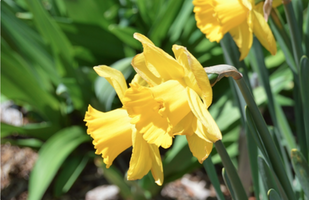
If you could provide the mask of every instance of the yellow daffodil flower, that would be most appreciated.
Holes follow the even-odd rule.
[[[140,86],[136,84],[132,84],[125,94],[124,102],[124,107],[132,119],[131,123],[135,125],[136,129],[142,134],[144,139],[149,143],[168,148],[172,143],[172,138],[176,135],[186,135],[190,149],[195,157],[202,163],[207,158],[211,151],[213,142],[221,139],[221,133],[215,122],[209,113],[207,109],[212,102],[212,90],[206,73],[198,61],[188,52],[186,48],[175,44],[172,49],[175,55],[174,58],[156,46],[147,38],[141,34],[135,33],[133,37],[142,43],[144,51],[133,58],[132,65],[137,73],[148,83],[149,87]]]
[[[130,84],[130,88],[127,88],[123,75],[117,70],[104,66],[94,67],[95,71],[101,76],[106,78],[115,89],[124,107],[105,113],[93,109],[90,105],[85,118],[88,128],[88,132],[94,140],[93,142],[97,150],[96,153],[101,154],[108,168],[117,155],[132,145],[133,149],[128,175],[128,179],[132,180],[140,178],[146,174],[150,169],[155,179],[157,184],[161,185],[163,181],[163,173],[160,155],[158,149],[160,147],[167,148],[171,146],[174,135],[186,135],[187,140],[191,151],[201,164],[208,157],[213,147],[213,143],[222,138],[220,130],[208,111],[208,108],[212,102],[212,90],[206,73],[198,61],[189,53],[185,47],[174,45],[173,50],[175,59],[156,46],[147,38],[141,34],[135,33],[134,37],[142,43],[144,49],[143,53],[137,55],[132,59],[132,64],[137,74]]]
[[[212,43],[214,41],[219,42],[228,31],[233,38],[241,53],[240,60],[243,60],[248,54],[253,42],[253,32],[261,43],[272,55],[276,54],[276,43],[273,34],[264,17],[263,6],[263,2],[259,2],[256,6],[254,0],[208,0],[210,1],[202,0],[193,0],[195,16],[197,22],[197,26],[206,36]],[[277,0],[275,0],[275,6],[278,6]]]

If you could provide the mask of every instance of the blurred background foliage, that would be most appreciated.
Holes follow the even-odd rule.
[[[95,156],[90,137],[86,133],[86,129],[83,117],[89,104],[101,111],[108,111],[122,106],[114,90],[105,79],[97,76],[92,67],[100,64],[108,65],[121,71],[129,83],[135,73],[130,64],[133,56],[142,51],[142,45],[133,38],[133,33],[138,32],[147,36],[158,46],[172,55],[172,44],[184,45],[200,62],[204,67],[224,63],[223,51],[220,44],[209,42],[196,26],[194,17],[192,0],[156,0],[152,1],[136,0],[106,0],[102,1],[92,0],[2,0],[1,5],[1,51],[1,102],[11,100],[23,110],[24,117],[29,121],[21,126],[15,126],[1,121],[1,142],[30,147],[38,151],[39,156],[30,176],[29,185],[29,199],[41,199],[49,186],[53,188],[54,196],[59,197],[68,191],[88,163],[92,163],[96,160],[96,165],[103,168],[105,177],[110,183],[119,186],[123,198],[152,198],[162,189],[155,185],[150,174],[139,181],[129,182],[124,179],[128,164],[129,150],[115,160],[115,165],[108,169]],[[241,126],[241,116],[228,79],[223,79],[213,87],[214,95],[214,102],[210,109],[223,134],[223,142],[236,166],[238,167],[239,145],[238,141],[243,130]],[[293,133],[296,125],[293,116],[293,75],[286,61],[285,54],[278,45],[278,52],[274,57],[264,50],[265,61],[274,98],[283,115],[282,119],[289,132]],[[185,138],[177,137],[171,149],[162,151],[166,184],[198,168],[202,167],[189,151]],[[270,125],[267,96],[254,71],[251,67],[252,54],[245,59],[246,68],[257,103],[263,111],[267,121]],[[220,158],[214,149],[212,159],[214,164],[221,163]],[[283,8],[279,7],[279,11],[284,19]],[[307,8],[302,7],[301,13]]]

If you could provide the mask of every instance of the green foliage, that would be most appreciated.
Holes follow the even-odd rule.
[[[172,44],[184,45],[204,66],[226,63],[234,66],[243,73],[245,81],[254,97],[255,102],[265,114],[270,113],[270,122],[259,121],[251,110],[245,108],[246,102],[241,92],[232,80],[223,79],[214,86],[214,103],[209,109],[223,134],[223,143],[233,161],[238,155],[238,138],[241,130],[246,132],[249,145],[248,147],[255,194],[274,199],[294,199],[294,194],[307,193],[306,181],[298,177],[302,187],[295,189],[290,185],[295,179],[291,172],[291,162],[296,175],[302,169],[307,169],[309,144],[308,127],[309,122],[308,91],[309,14],[308,7],[300,1],[285,5],[281,12],[276,11],[271,14],[270,23],[278,44],[278,51],[276,56],[267,55],[256,39],[249,56],[240,63],[238,49],[227,33],[220,44],[209,42],[196,26],[191,0],[158,0],[154,1],[132,0],[106,0],[102,1],[88,0],[63,1],[59,0],[38,1],[34,0],[4,0],[1,4],[1,81],[2,87],[1,96],[12,101],[26,110],[30,123],[19,127],[1,122],[1,143],[9,142],[14,145],[30,147],[39,151],[39,157],[31,174],[29,186],[29,200],[42,198],[48,187],[54,188],[54,197],[59,197],[68,191],[79,177],[88,162],[94,162],[93,156],[79,144],[85,143],[92,148],[83,120],[88,104],[93,105],[97,110],[106,111],[122,106],[114,90],[105,79],[97,76],[92,67],[99,65],[108,65],[121,71],[129,83],[135,73],[130,64],[133,56],[142,51],[142,45],[133,38],[133,33],[137,32],[147,35],[158,47],[171,54]],[[185,136],[175,138],[173,146],[162,156],[166,184],[198,168],[202,167],[192,155],[188,147]],[[121,189],[121,195],[124,199],[137,198],[152,198],[160,192],[161,188],[155,184],[150,174],[138,181],[130,182],[125,180],[125,173],[113,166],[107,170],[104,164],[100,163],[107,180]],[[221,164],[221,159],[215,149],[204,165],[216,188],[220,188],[212,164]],[[225,171],[230,170],[225,166],[223,176],[233,197],[238,198],[234,190],[233,182]],[[300,149],[301,164],[295,157],[291,157],[284,152],[290,152],[294,148]],[[286,108],[292,108],[296,119],[286,117]],[[282,17],[287,16],[286,25]],[[257,73],[258,85],[254,78]],[[221,200],[224,195],[219,194]]]

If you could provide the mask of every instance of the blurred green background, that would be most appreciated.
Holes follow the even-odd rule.
[[[54,197],[60,197],[69,191],[87,165],[94,163],[104,171],[102,178],[120,187],[122,199],[153,198],[163,189],[156,186],[150,174],[139,181],[129,182],[124,179],[131,150],[125,152],[115,160],[115,165],[106,170],[99,156],[94,155],[94,150],[83,120],[88,104],[101,111],[108,111],[122,106],[114,90],[105,79],[98,76],[91,67],[98,65],[108,65],[121,71],[129,83],[135,73],[130,64],[133,56],[142,51],[142,45],[132,37],[134,32],[145,34],[160,48],[172,55],[172,44],[184,45],[200,62],[204,67],[225,63],[220,44],[209,42],[196,26],[194,17],[192,0],[155,0],[151,1],[137,0],[41,0],[2,0],[1,5],[1,87],[1,103],[10,100],[23,111],[23,116],[28,121],[19,127],[1,121],[1,142],[24,147],[31,147],[40,153],[29,179],[29,199],[42,199],[48,187]],[[223,142],[237,167],[239,163],[238,159],[242,128],[241,127],[241,117],[235,97],[236,91],[231,90],[229,79],[223,79],[213,87],[214,99],[210,111],[223,133]],[[284,54],[278,45],[278,52],[274,57],[264,50],[266,66],[270,75],[270,84],[280,112],[290,114],[283,122],[291,128],[291,133],[296,128],[293,116],[293,74],[285,60]],[[162,159],[164,164],[165,184],[202,167],[192,155],[184,138],[178,137],[171,149],[162,151]],[[247,73],[258,105],[260,105],[268,123],[272,124],[267,107],[267,96],[258,80],[256,73],[251,67],[252,53],[245,60]],[[220,159],[214,149],[211,160],[216,164],[220,164]],[[279,10],[283,14],[283,9]]]

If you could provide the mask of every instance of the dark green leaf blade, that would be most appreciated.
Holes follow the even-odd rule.
[[[42,147],[39,152],[39,156],[31,173],[29,181],[29,193],[28,200],[36,200],[41,199],[44,193],[54,177],[59,168],[64,161],[73,150],[80,144],[86,141],[89,141],[90,139],[82,128],[75,126],[63,129],[52,136]]]

